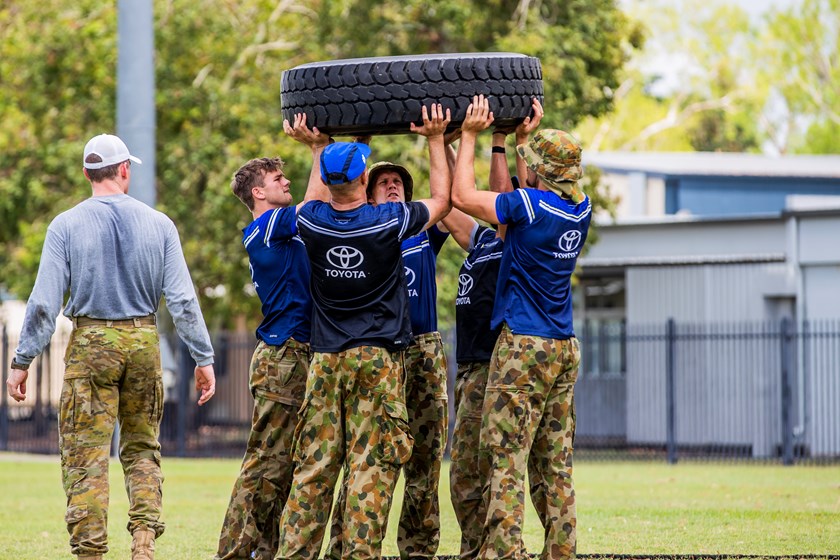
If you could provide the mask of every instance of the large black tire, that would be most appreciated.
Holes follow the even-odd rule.
[[[449,131],[458,128],[474,95],[483,94],[489,99],[496,126],[516,125],[529,115],[533,97],[543,101],[542,71],[539,59],[515,53],[463,53],[350,59],[305,64],[284,72],[281,81],[282,116],[292,122],[296,113],[306,113],[308,125],[330,135],[364,135],[408,133],[410,122],[421,124],[421,106],[438,102],[453,112]]]

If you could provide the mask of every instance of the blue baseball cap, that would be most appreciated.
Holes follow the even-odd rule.
[[[335,142],[325,147],[320,158],[320,170],[322,179],[326,185],[337,185],[351,182],[360,176],[366,168],[366,162],[371,152],[370,147],[364,143],[344,142]]]

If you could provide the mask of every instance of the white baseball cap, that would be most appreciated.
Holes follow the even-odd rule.
[[[99,169],[129,160],[139,164],[143,162],[140,159],[130,154],[126,145],[118,136],[107,134],[100,134],[89,140],[84,149],[83,166],[88,169]],[[86,161],[90,154],[94,154],[100,157],[102,161],[93,163]]]

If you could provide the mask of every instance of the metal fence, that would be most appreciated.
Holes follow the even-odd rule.
[[[576,454],[582,458],[688,460],[761,460],[786,464],[840,461],[840,321],[692,324],[669,321],[660,325],[582,324],[576,328],[582,343],[582,364],[576,388]],[[243,455],[252,413],[252,400],[247,384],[249,363],[256,341],[249,333],[218,333],[215,337],[217,394],[205,407],[196,406],[192,372],[194,364],[175,336],[162,337],[165,396],[161,441],[164,455],[239,457]],[[33,363],[28,384],[29,399],[17,404],[7,396],[5,380],[8,370],[4,367],[0,414],[0,450],[57,453],[57,412],[61,389],[66,335],[57,334],[44,354]],[[8,364],[17,341],[3,328],[2,350],[4,365]],[[450,404],[454,385],[455,363],[450,363]],[[451,333],[444,333],[450,356],[454,354]]]
[[[580,328],[583,347],[582,369],[576,388],[577,433],[576,448],[583,454],[635,457],[661,457],[674,463],[679,459],[759,459],[784,462],[840,461],[840,321],[807,321],[797,325],[787,320],[769,323],[676,323],[672,320],[660,325],[612,325],[608,328]]]

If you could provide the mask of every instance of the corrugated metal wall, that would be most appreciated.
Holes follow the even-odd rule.
[[[787,273],[786,264],[779,262],[744,264],[724,264],[642,267],[629,267],[626,272],[627,325],[640,324],[664,323],[669,317],[679,322],[705,322],[760,321],[767,319],[764,294],[777,295]]]
[[[767,320],[768,307],[764,296],[781,284],[786,272],[784,263],[638,267],[627,269],[627,304],[628,334],[635,342],[628,341],[627,393],[628,397],[628,442],[651,443],[665,441],[665,347],[661,338],[668,318],[674,318],[679,324],[676,358],[676,406],[679,411],[677,438],[682,446],[728,446],[750,448],[755,456],[770,456],[779,443],[781,423],[773,421],[779,414],[779,388],[780,372],[777,339],[778,323],[769,323],[761,336],[746,336],[746,332],[755,330],[756,323]],[[725,324],[725,339],[709,335],[705,327]]]
[[[840,321],[834,320],[810,320],[806,327],[809,333],[804,340],[805,358],[801,366],[805,368],[804,376],[806,388],[805,399],[805,439],[814,455],[827,456],[840,454]]]

